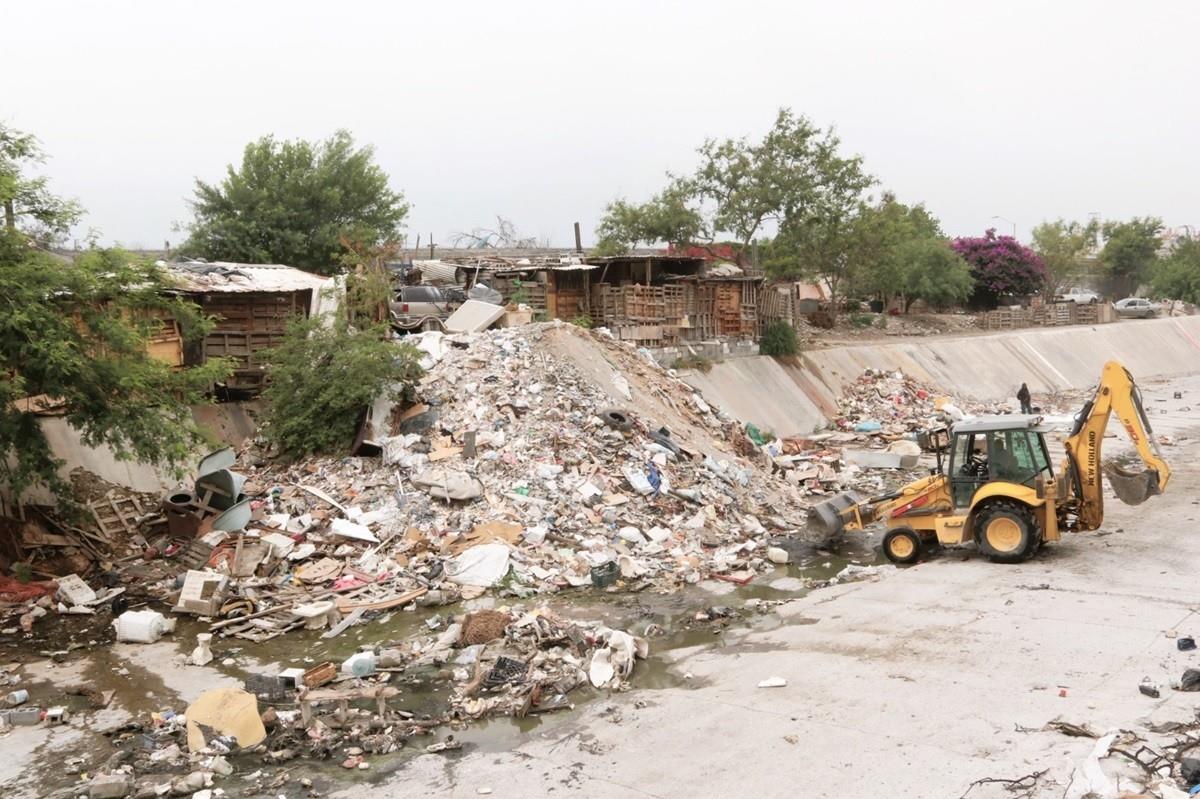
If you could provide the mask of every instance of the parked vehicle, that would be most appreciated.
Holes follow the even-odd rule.
[[[1125,298],[1112,304],[1118,316],[1124,318],[1152,318],[1158,315],[1162,305],[1145,298]]]
[[[1070,289],[1065,293],[1056,296],[1056,301],[1073,302],[1077,304],[1094,304],[1103,301],[1101,295],[1093,291],[1077,287]]]
[[[404,331],[417,331],[435,329],[441,329],[443,322],[462,301],[462,291],[447,291],[435,286],[416,285],[397,288],[395,299],[390,305],[392,324],[394,328]]]

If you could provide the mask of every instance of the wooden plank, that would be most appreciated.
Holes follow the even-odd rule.
[[[359,602],[350,602],[347,597],[338,597],[335,601],[339,611],[345,614],[351,614],[359,609],[366,610],[384,610],[405,605],[428,592],[428,587],[422,587],[391,597],[379,600],[367,600]]]

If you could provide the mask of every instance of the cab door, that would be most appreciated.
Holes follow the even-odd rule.
[[[966,509],[971,507],[973,496],[978,489],[989,481],[985,438],[983,433],[964,433],[955,435],[948,466],[952,500],[956,509]]]

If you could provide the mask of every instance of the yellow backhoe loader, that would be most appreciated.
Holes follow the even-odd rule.
[[[1081,410],[1065,443],[1065,459],[1056,475],[1052,469],[1041,415],[1002,415],[978,417],[923,434],[923,446],[937,453],[938,469],[896,492],[863,500],[849,491],[810,509],[810,523],[830,536],[881,521],[887,526],[882,548],[887,559],[903,565],[917,561],[925,548],[976,541],[980,550],[994,562],[1017,563],[1031,556],[1045,542],[1059,540],[1063,531],[1095,531],[1103,522],[1102,470],[1121,501],[1134,505],[1166,490],[1172,472],[1161,455],[1132,376],[1122,365],[1112,360],[1105,364],[1095,395]],[[1145,468],[1137,473],[1101,460],[1101,446],[1108,420],[1115,411]]]

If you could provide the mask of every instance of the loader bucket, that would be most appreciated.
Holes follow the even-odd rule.
[[[1107,462],[1102,467],[1114,492],[1121,501],[1128,505],[1139,505],[1150,497],[1160,493],[1158,483],[1158,473],[1153,470],[1136,471],[1127,469],[1114,462]]]
[[[846,510],[859,503],[861,499],[857,492],[847,491],[839,494],[810,508],[808,512],[807,524],[810,532],[828,538],[832,538],[840,534],[844,529],[846,520],[843,514]]]

